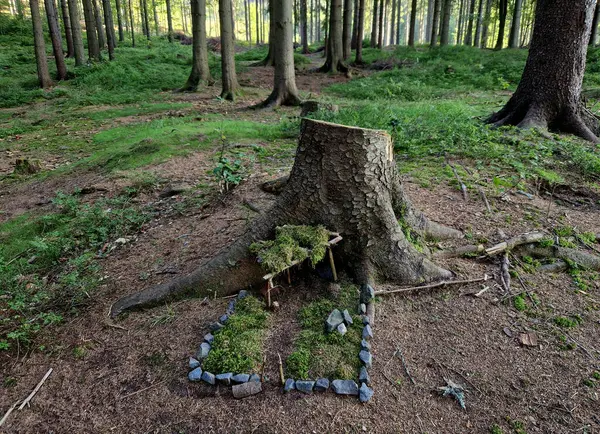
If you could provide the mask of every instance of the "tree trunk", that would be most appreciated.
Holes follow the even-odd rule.
[[[498,12],[499,16],[499,27],[498,36],[495,48],[495,50],[501,50],[503,47],[506,23],[506,19],[508,10],[508,0],[499,0],[499,8]]]
[[[410,19],[410,23],[409,34],[408,44],[410,47],[414,47],[415,43],[415,32],[416,20],[417,4],[417,0],[412,0]]]
[[[496,126],[513,125],[524,128],[534,127],[571,133],[594,142],[598,142],[599,123],[596,117],[586,110],[581,99],[581,91],[585,67],[587,47],[596,0],[586,0],[575,2],[568,0],[538,0],[532,41],[523,75],[516,91],[503,109],[491,116],[488,121]]]
[[[117,17],[117,21],[119,38],[119,42],[123,42],[124,40],[124,32],[123,25],[122,10],[121,1],[119,0],[115,0],[116,13]]]
[[[54,57],[57,70],[57,80],[66,80],[67,76],[67,72],[62,45],[62,40],[58,23],[58,17],[56,7],[53,0],[45,0],[45,5],[46,13],[49,29],[50,38],[52,43]]]
[[[347,74],[349,71],[347,67],[344,63],[343,54],[342,27],[342,0],[331,0],[330,4],[329,23],[329,34],[327,40],[327,56],[325,64],[319,69],[322,72],[327,72],[336,73],[341,72]]]
[[[355,57],[355,64],[359,65],[363,64],[362,52],[363,50],[364,26],[365,22],[365,0],[359,0],[358,11],[358,20],[357,37],[357,41]]]
[[[430,39],[430,46],[434,48],[437,44],[439,24],[440,20],[441,8],[442,0],[435,0],[432,25]]]
[[[271,19],[274,24],[274,33],[272,41],[273,53],[275,59],[274,72],[274,88],[267,100],[257,106],[262,108],[267,107],[277,107],[282,105],[293,106],[298,106],[300,102],[295,80],[294,60],[293,37],[292,8],[292,0],[278,0],[273,2],[272,14]]]
[[[467,29],[465,39],[465,45],[469,46],[473,45],[473,27],[475,15],[475,12],[476,0],[471,0],[469,10]]]
[[[515,0],[514,7],[513,15],[509,37],[509,48],[519,48],[520,30],[520,26],[522,10],[522,0]]]
[[[358,28],[359,0],[354,0],[353,13],[352,38],[351,36],[351,49],[352,49],[356,50],[357,46],[358,32]]]
[[[485,0],[479,0],[479,4],[476,24],[475,37],[473,46],[480,48],[481,46],[481,35],[483,19],[483,5]]]
[[[132,0],[128,0],[129,10],[129,17],[131,33],[132,43],[132,47],[135,47],[135,34],[134,17],[132,5]]]
[[[249,17],[248,0],[244,0],[244,14],[245,28],[245,32],[246,42],[250,43],[250,28]]]
[[[72,31],[70,21],[69,13],[68,11],[67,0],[60,0],[60,5],[63,24],[64,29],[65,33],[65,37],[67,44],[67,52],[66,57],[70,58],[74,57],[74,49]]]
[[[145,34],[148,40],[152,39],[151,38],[151,34],[149,24],[147,1],[148,0],[142,0],[142,5],[143,11],[142,9],[144,24],[145,30]]]
[[[210,72],[208,61],[208,53],[206,35],[206,0],[191,0],[192,28],[192,69],[189,77],[185,85],[179,90],[184,91],[195,91],[200,84],[212,84],[213,82]]]
[[[75,61],[75,66],[82,66],[85,62],[85,58],[82,35],[79,13],[78,5],[76,0],[66,0],[68,5],[70,22],[71,24],[71,32],[73,40],[73,45]]]
[[[259,8],[258,1],[256,1],[255,6],[255,10],[256,30],[256,42],[257,46],[259,45],[260,41],[260,29]]]
[[[396,29],[396,41],[398,45],[401,45],[401,28],[402,4],[401,0],[398,0],[397,18],[396,20],[397,24]]]
[[[396,18],[397,0],[392,0],[391,24],[390,27],[390,45],[395,45],[397,44],[396,37],[396,30],[395,32],[396,24]]]
[[[308,27],[308,21],[307,0],[300,0],[300,31],[302,50],[302,54],[309,54]]]
[[[275,23],[273,19],[269,19],[269,44],[267,56],[262,60],[254,63],[250,66],[275,66],[275,60],[272,43],[274,41]],[[273,4],[275,0],[269,0],[268,7],[269,16],[271,17],[273,14]]]
[[[41,17],[40,13],[38,0],[30,0],[31,17],[33,30],[35,55],[36,59],[38,80],[41,88],[45,89],[53,85],[48,68],[44,37]]]
[[[173,26],[172,15],[171,4],[171,0],[166,0],[167,23],[168,29],[168,41],[172,43],[174,39],[173,36]]]
[[[235,54],[234,41],[232,33],[232,15],[231,0],[219,0],[219,17],[221,33],[221,58],[222,80],[222,87],[221,98],[232,101],[234,100],[239,88],[235,67]]]
[[[414,209],[403,191],[393,151],[392,139],[386,132],[349,127],[303,118],[295,162],[286,185],[270,210],[254,221],[247,231],[230,246],[189,275],[150,288],[118,300],[111,308],[111,316],[116,316],[128,309],[144,307],[193,292],[197,294],[230,294],[242,288],[264,284],[262,277],[265,273],[255,259],[250,256],[248,247],[252,242],[268,239],[273,236],[275,228],[284,224],[321,225],[342,235],[344,240],[339,246],[338,255],[358,283],[374,283],[375,278],[402,284],[416,284],[451,278],[452,273],[437,266],[414,248],[401,229],[398,220],[402,220],[414,233],[442,237],[461,237],[459,232],[430,222],[420,213]]]
[[[378,20],[378,0],[373,0],[372,26],[370,42],[370,46],[371,48],[375,48],[377,44],[377,38],[378,32],[377,34]]]
[[[600,3],[597,3],[595,8],[591,29],[591,31],[589,43],[590,46],[595,46],[597,42],[597,36],[598,26],[600,15]]]
[[[88,55],[91,60],[100,61],[100,49],[98,39],[97,37],[98,33],[96,27],[96,22],[93,7],[92,0],[83,0],[84,19],[85,19],[86,30],[88,49]]]
[[[377,48],[381,50],[383,47],[384,25],[383,27],[384,15],[384,10],[385,0],[379,0],[379,6],[380,6],[378,18],[378,32],[377,37],[378,35],[377,44]]]
[[[462,40],[463,24],[464,1],[465,0],[460,0],[460,4],[458,18],[458,26],[456,38],[456,45],[460,45]]]
[[[450,22],[452,6],[452,0],[444,0],[443,17],[441,27],[440,42],[440,46],[447,46],[449,42],[450,26]]]
[[[343,31],[342,35],[343,43],[343,58],[345,62],[351,55],[351,44],[352,28],[353,4],[354,0],[344,0],[343,23]]]
[[[489,25],[491,20],[492,0],[481,0],[486,2],[485,13],[483,21],[482,29],[481,42],[481,48],[486,48],[487,46],[489,30]]]
[[[104,13],[104,18],[106,30],[107,46],[108,48],[109,60],[114,60],[114,49],[116,45],[115,35],[114,30],[114,26],[112,14],[112,8],[109,0],[102,0]]]
[[[103,21],[102,14],[99,8],[97,0],[92,0],[93,10],[96,27],[97,33],[97,38],[100,51],[105,47],[106,43],[103,26]]]
[[[157,36],[160,34],[159,29],[160,26],[158,16],[155,0],[152,0],[152,4],[153,12],[154,23],[155,35]]]

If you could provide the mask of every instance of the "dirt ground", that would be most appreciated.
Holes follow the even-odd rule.
[[[371,377],[375,394],[370,403],[363,405],[355,398],[341,398],[332,393],[309,395],[294,393],[284,395],[277,381],[277,352],[286,357],[298,327],[291,318],[299,306],[327,284],[316,277],[298,277],[281,295],[282,309],[274,315],[273,326],[265,343],[269,381],[261,394],[244,400],[233,400],[229,388],[193,384],[187,381],[187,358],[194,353],[208,327],[226,308],[227,300],[185,300],[174,303],[171,323],[160,323],[168,308],[162,307],[131,313],[113,324],[106,315],[111,304],[120,297],[173,277],[163,271],[185,274],[215,254],[242,233],[254,214],[241,205],[245,199],[266,210],[274,197],[260,191],[258,184],[273,177],[258,173],[225,197],[199,212],[182,216],[162,215],[146,226],[133,242],[119,248],[101,263],[106,280],[94,296],[95,303],[69,322],[42,335],[38,344],[49,343],[50,352],[33,351],[27,354],[0,354],[0,414],[28,395],[51,366],[54,371],[31,402],[31,406],[11,414],[0,433],[353,433],[486,433],[496,423],[506,432],[549,433],[600,433],[600,387],[587,387],[582,382],[600,367],[600,286],[591,289],[589,297],[576,292],[570,275],[528,274],[522,278],[542,302],[538,309],[551,315],[527,315],[502,301],[504,292],[495,281],[382,297],[376,306]],[[424,189],[407,178],[404,184],[410,197],[430,218],[492,242],[500,240],[499,229],[508,236],[551,227],[560,222],[600,234],[597,209],[565,207],[541,199],[509,194],[504,200],[490,196],[495,212],[489,217],[481,201],[474,198],[465,203],[459,191],[444,184]],[[0,197],[1,207],[12,205],[11,217],[39,205],[35,201],[47,199],[58,188],[103,184],[110,195],[122,187],[113,180],[89,173],[44,182],[10,186],[10,194]],[[151,168],[172,181],[192,180],[205,175],[210,163],[206,152],[175,160]],[[498,275],[499,263],[473,258],[439,262],[464,279]],[[580,314],[585,321],[567,333],[577,349],[561,350],[551,318],[557,315]],[[449,379],[466,387],[466,411],[437,391]],[[519,332],[536,331],[539,345],[529,348],[518,343]],[[197,99],[196,108],[206,105],[206,95],[189,93],[180,98]],[[393,354],[400,348],[413,383],[400,359]],[[159,201],[156,191],[143,197],[143,201]],[[536,214],[543,227],[535,227],[530,216]],[[16,378],[15,386],[6,387],[6,378]],[[376,289],[396,289],[393,285],[380,284]],[[472,295],[488,287],[480,297]],[[513,291],[520,291],[517,281]]]

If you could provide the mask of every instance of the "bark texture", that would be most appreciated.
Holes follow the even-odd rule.
[[[62,45],[62,40],[58,23],[58,16],[54,0],[45,0],[45,6],[51,42],[52,42],[53,52],[57,69],[57,80],[66,80],[67,76],[67,72]]]
[[[106,33],[106,37],[109,56],[109,60],[114,60],[114,49],[116,46],[116,42],[112,12],[110,0],[102,0]]]
[[[83,7],[86,30],[87,41],[88,47],[88,53],[90,60],[94,60],[96,61],[100,60],[100,49],[98,41],[98,35],[96,27],[96,22],[94,14],[93,5],[91,0],[83,0]]]
[[[357,40],[355,58],[355,65],[361,65],[363,62],[362,54],[363,50],[364,26],[365,22],[365,0],[359,0],[358,11]]]
[[[440,46],[447,46],[449,42],[450,28],[450,22],[452,7],[452,0],[443,0],[444,2],[443,8],[441,28],[440,35]]]
[[[186,83],[181,90],[184,91],[195,91],[200,84],[212,84],[213,80],[211,76],[208,61],[208,52],[206,36],[206,0],[191,0],[192,26],[193,45],[192,69],[189,77]]]
[[[591,141],[598,142],[599,124],[597,118],[588,111],[581,100],[582,81],[585,68],[587,46],[595,3],[595,0],[587,0],[576,2],[569,0],[539,0],[530,50],[522,78],[516,91],[503,109],[491,116],[488,121],[496,126],[515,125],[524,128],[534,127],[571,133]]]
[[[520,26],[522,11],[523,0],[515,0],[514,6],[513,15],[509,37],[509,48],[519,48],[520,32]]]
[[[103,28],[103,20],[102,13],[98,5],[99,4],[98,0],[92,0],[93,9],[95,21],[96,22],[97,38],[100,50],[104,48],[106,44],[106,40]]]
[[[432,25],[430,37],[430,47],[436,47],[438,40],[438,32],[440,19],[441,11],[442,0],[435,0],[434,8],[433,10]]]
[[[119,38],[119,42],[123,42],[124,40],[124,32],[123,23],[122,12],[122,8],[120,0],[115,0],[115,7],[117,18],[118,30]]]
[[[469,46],[473,45],[473,24],[474,24],[476,0],[471,0],[470,2],[467,28],[466,32],[465,41],[465,45]]]
[[[169,42],[173,42],[173,22],[172,17],[171,0],[166,0],[167,23],[168,29],[168,40]]]
[[[503,47],[506,23],[506,19],[508,10],[508,0],[499,0],[498,4],[499,26],[498,35],[496,44],[495,49],[500,51]]]
[[[219,13],[221,33],[221,57],[222,79],[222,87],[221,98],[233,101],[239,88],[235,68],[235,61],[234,57],[235,53],[233,34],[231,0],[219,0]]]
[[[343,23],[343,32],[342,36],[343,42],[343,57],[344,61],[350,57],[351,53],[352,24],[353,6],[354,0],[344,0]]]
[[[320,69],[321,72],[327,72],[336,73],[340,72],[345,73],[349,72],[348,67],[344,64],[343,57],[342,24],[342,0],[331,0],[330,4],[329,27],[329,35],[327,39],[327,56],[325,64]]]
[[[378,21],[378,0],[373,0],[372,26],[371,33],[370,46],[371,48],[375,48],[377,43],[377,39],[378,31],[377,33]]]
[[[414,47],[415,43],[415,28],[416,24],[417,4],[417,0],[412,0],[410,18],[410,22],[408,42],[408,46],[413,47]]]
[[[40,13],[38,0],[30,0],[30,8],[34,39],[34,45],[37,68],[37,73],[40,87],[44,89],[53,85],[48,68],[42,24]]]
[[[69,13],[68,11],[67,0],[60,0],[60,5],[63,24],[67,46],[67,52],[66,57],[70,58],[74,57],[74,50],[72,32],[70,21]]]
[[[287,224],[323,225],[345,237],[339,248],[342,259],[359,283],[371,282],[376,278],[404,284],[414,284],[451,278],[452,273],[438,267],[415,249],[407,240],[398,223],[398,218],[424,232],[438,228],[438,235],[459,236],[460,232],[432,224],[414,209],[402,191],[390,136],[386,132],[348,127],[303,118],[296,158],[288,181],[272,208],[257,219],[237,241],[189,275],[120,299],[111,307],[111,315],[115,316],[127,309],[152,305],[173,297],[195,292],[199,294],[229,294],[246,287],[261,284],[264,271],[249,255],[248,247],[252,242],[272,237],[276,226]]]
[[[64,0],[68,2],[69,15],[70,19],[73,42],[74,55],[75,59],[75,66],[82,66],[85,62],[84,45],[83,47],[82,31],[80,21],[79,9],[76,0]]]

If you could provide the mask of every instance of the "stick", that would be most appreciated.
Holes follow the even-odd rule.
[[[267,283],[267,301],[268,307],[271,307],[271,290],[273,286],[272,279],[269,279]]]
[[[483,278],[473,279],[467,280],[447,281],[443,281],[436,283],[422,286],[418,286],[406,288],[399,289],[390,291],[376,291],[374,295],[385,295],[389,294],[398,293],[408,292],[416,290],[429,289],[451,285],[458,285],[474,283],[486,281],[491,279],[486,273]]]
[[[510,239],[506,241],[493,246],[485,250],[487,255],[492,256],[513,248],[520,245],[534,243],[543,239],[547,236],[540,232],[534,232],[530,233],[527,233]]]
[[[510,262],[509,264],[508,255],[504,254],[501,265],[501,276],[500,274],[502,284],[505,290],[508,294],[511,294],[511,280],[509,270]]]
[[[468,201],[468,197],[467,188],[465,184],[462,181],[455,168],[451,163],[447,162],[447,163],[451,168],[460,186],[462,193],[464,201]]]
[[[331,270],[332,268],[333,278],[334,282],[337,281],[337,274],[333,257],[332,250],[329,246],[327,249],[328,250],[328,254]]]
[[[139,390],[133,392],[123,396],[118,399],[125,399],[132,396],[145,391],[155,386],[166,382],[167,381],[166,379],[158,382],[156,382],[154,383],[149,386]]]
[[[20,401],[18,401],[14,403],[4,415],[2,419],[0,421],[0,427],[3,425],[17,405],[19,405]]]
[[[406,374],[410,380],[413,385],[416,385],[416,383],[410,372],[400,346],[398,345],[395,353],[400,359]]]
[[[21,404],[18,409],[21,410],[26,406],[24,405],[28,405],[30,401],[35,395],[39,390],[46,380],[49,377],[53,370],[53,368],[50,368],[39,383],[38,383],[34,389],[30,394]]]
[[[281,384],[284,385],[285,383],[285,379],[283,370],[283,366],[281,357],[279,353],[278,352],[278,357],[279,369]]]
[[[481,187],[478,187],[478,191],[482,199],[483,200],[487,210],[491,215],[492,211],[492,210],[486,195],[484,191]]]

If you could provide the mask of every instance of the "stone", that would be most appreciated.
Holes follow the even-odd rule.
[[[362,284],[360,290],[360,302],[366,304],[372,301],[375,296],[375,292],[373,288],[369,285],[367,284]]]
[[[205,335],[203,339],[204,339],[205,343],[206,342],[210,345],[212,345],[214,338],[213,334],[209,333]]]
[[[237,399],[241,399],[260,393],[262,390],[262,383],[258,382],[248,382],[232,386],[233,397]]]
[[[326,321],[326,329],[329,333],[333,331],[337,328],[339,324],[343,323],[343,318],[342,314],[338,309],[334,309],[330,314],[327,320]]]
[[[203,342],[200,346],[200,347],[196,355],[197,359],[201,360],[206,358],[209,354],[211,347],[209,343]]]
[[[250,375],[248,374],[235,374],[231,379],[232,382],[238,384],[245,383],[249,381]]]
[[[368,351],[363,350],[359,352],[359,356],[360,360],[364,363],[365,367],[369,369],[372,365],[372,356],[370,352]]]
[[[370,323],[370,319],[368,315],[363,315],[362,317],[362,321],[363,325],[371,324]]]
[[[192,357],[190,357],[189,360],[189,367],[190,369],[194,369],[200,366],[200,362],[196,359]]]
[[[345,325],[349,325],[353,324],[353,320],[347,309],[346,308],[343,312],[343,314],[344,322],[347,324]]]
[[[331,384],[332,389],[336,394],[343,395],[358,395],[359,391],[358,386],[355,381],[351,380],[341,380],[333,380]]]
[[[216,381],[215,380],[215,375],[206,371],[205,370],[202,374],[201,379],[205,382],[211,385],[215,385]]]
[[[230,314],[234,313],[235,309],[236,300],[234,299],[229,302],[227,310],[227,313]]]
[[[359,306],[359,314],[364,315],[366,314],[366,304],[362,303],[360,303]]]
[[[361,342],[361,350],[365,350],[370,351],[371,347],[370,343],[366,340],[364,338]]]
[[[314,388],[315,391],[320,392],[326,392],[329,387],[330,383],[328,379],[326,378],[318,378],[316,382]]]
[[[219,319],[219,323],[224,324],[228,321],[229,317],[227,314],[222,315]]]
[[[367,368],[364,366],[362,366],[360,370],[359,377],[359,383],[365,383],[368,385],[370,385],[370,376],[369,376]]]
[[[291,378],[287,378],[284,385],[284,392],[288,392],[295,389],[295,381]]]
[[[231,373],[223,373],[215,376],[216,380],[220,383],[228,386],[231,384],[231,380],[233,376],[233,374]]]
[[[359,399],[361,403],[365,403],[369,401],[372,397],[374,393],[372,389],[368,387],[366,383],[362,383],[362,384],[359,390]]]
[[[373,338],[373,335],[371,327],[368,323],[363,329],[362,336],[363,339],[367,340]]]
[[[253,382],[260,382],[261,380],[260,375],[259,375],[255,373],[251,375],[248,381]]]
[[[240,299],[242,299],[248,296],[249,294],[247,290],[243,290],[239,291],[237,298]]]
[[[315,383],[314,381],[302,380],[297,380],[295,383],[295,389],[299,391],[308,394],[312,393]]]
[[[346,334],[347,333],[347,329],[344,323],[340,323],[337,328],[337,330],[342,336]]]
[[[201,367],[198,367],[189,372],[188,377],[189,380],[195,382],[200,381],[202,376],[202,371]]]
[[[278,311],[280,308],[280,303],[277,301],[273,301],[271,306],[273,311]]]
[[[224,326],[224,325],[218,322],[217,322],[210,325],[209,328],[211,331],[212,332],[217,332],[221,330]]]

